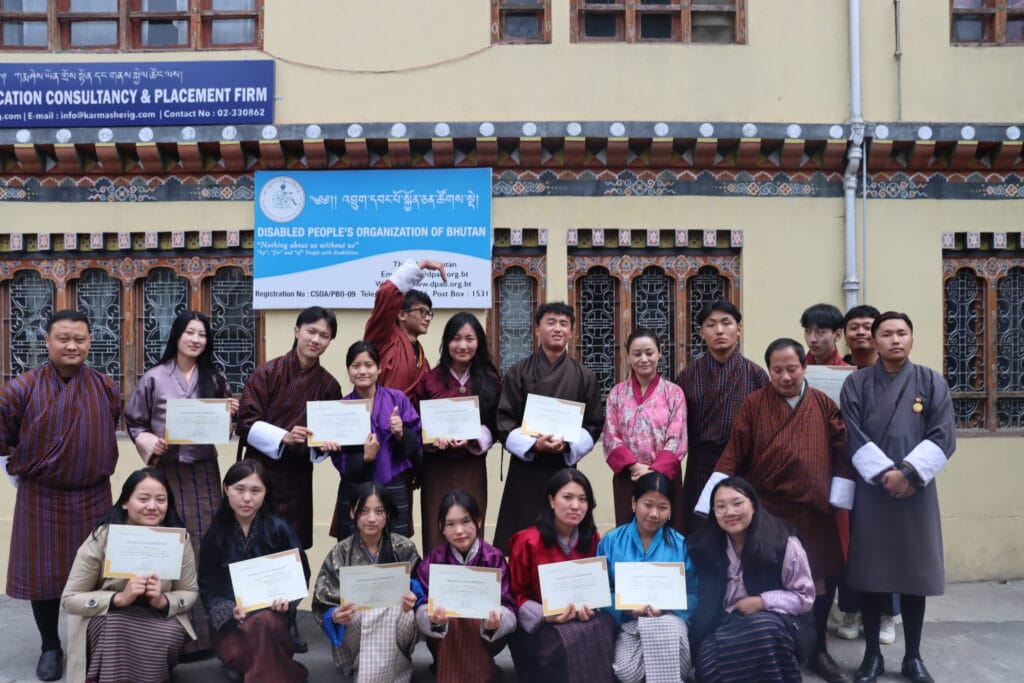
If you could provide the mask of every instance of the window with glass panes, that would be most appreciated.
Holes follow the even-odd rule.
[[[492,0],[491,25],[492,43],[512,44],[517,43],[551,43],[551,23],[550,16],[551,0]]]
[[[574,42],[664,42],[742,44],[746,42],[746,0],[571,0],[571,37]]]
[[[0,0],[0,50],[96,50],[201,49],[259,47],[262,41],[262,0]]]
[[[952,44],[991,45],[1024,44],[1024,0],[950,0],[951,10],[950,32]]]

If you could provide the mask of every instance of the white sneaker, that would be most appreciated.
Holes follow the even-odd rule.
[[[894,643],[896,637],[894,619],[890,616],[883,615],[882,617],[879,638],[879,642],[886,645]]]
[[[829,629],[835,629],[841,624],[845,613],[840,610],[837,603],[834,601],[830,608],[827,624]]]
[[[842,624],[836,629],[836,635],[841,638],[848,640],[856,639],[861,633],[863,629],[860,612],[851,612],[844,614]]]

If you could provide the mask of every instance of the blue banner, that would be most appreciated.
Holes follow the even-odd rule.
[[[0,63],[0,127],[59,127],[271,123],[273,119],[274,85],[274,62],[270,60],[236,61],[137,62],[101,63]]]
[[[490,306],[491,202],[491,172],[489,168],[424,170],[255,172],[254,302],[257,308],[302,308],[314,304],[342,308],[372,308],[376,288],[406,260],[434,259],[445,263],[449,283],[445,284],[434,273],[418,287],[428,292],[438,308],[486,308]]]

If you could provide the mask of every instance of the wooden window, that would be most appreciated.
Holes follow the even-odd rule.
[[[963,430],[987,432],[1024,432],[1024,254],[1019,252],[997,255],[991,253],[983,257],[947,253],[944,259],[944,373],[951,390],[958,427]]]
[[[210,319],[214,343],[214,365],[224,373],[234,393],[240,393],[249,374],[262,360],[262,316],[252,309],[252,257],[232,256],[198,257],[202,268],[194,269],[195,256],[162,258],[138,258],[127,271],[120,267],[120,257],[115,263],[102,257],[66,258],[64,270],[43,268],[37,259],[12,260],[8,278],[0,282],[0,316],[9,334],[0,339],[0,374],[5,382],[45,361],[47,354],[44,341],[45,322],[56,309],[75,308],[89,317],[93,338],[87,363],[115,379],[127,397],[144,371],[158,362],[164,351],[173,317],[186,308],[202,311]]]
[[[510,44],[525,43],[551,43],[551,21],[550,16],[551,0],[491,0],[491,29],[492,43]]]
[[[742,44],[746,42],[745,15],[746,0],[572,0],[571,13],[571,32],[573,42],[664,42]]]
[[[950,31],[951,29],[951,44],[984,45],[1024,44],[1024,0],[950,0],[951,12]]]
[[[654,330],[661,340],[663,358],[658,373],[672,380],[684,366],[706,352],[695,320],[704,306],[718,300],[739,301],[739,250],[718,248],[702,248],[696,241],[683,249],[673,249],[671,238],[662,239],[660,247],[646,247],[643,240],[632,241],[630,247],[614,246],[605,249],[603,235],[595,237],[594,233],[619,231],[580,230],[578,244],[569,252],[569,278],[570,296],[577,315],[575,347],[579,357],[595,374],[605,396],[616,383],[630,377],[623,345],[633,328],[644,327]],[[641,235],[648,231],[630,231]]]
[[[502,376],[513,364],[531,355],[536,347],[533,318],[537,306],[545,302],[546,278],[545,245],[539,243],[541,231],[536,229],[514,230],[498,227],[494,232],[494,246],[492,256],[492,306],[488,316],[487,331],[492,359]]]
[[[0,49],[19,50],[165,50],[258,47],[262,44],[262,0],[0,0]]]

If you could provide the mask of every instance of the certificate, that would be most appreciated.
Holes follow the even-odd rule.
[[[543,613],[545,617],[561,614],[567,611],[570,603],[576,606],[586,605],[592,609],[611,606],[611,601],[606,558],[601,556],[591,558],[539,565],[538,569],[542,598]]]
[[[230,442],[231,415],[228,399],[166,399],[166,414],[164,438],[168,444],[222,444]]]
[[[432,613],[441,606],[448,617],[487,619],[491,611],[498,611],[501,606],[501,572],[498,568],[435,564],[431,564],[430,571],[428,606],[428,613]]]
[[[823,392],[838,405],[840,404],[840,395],[844,381],[858,368],[850,366],[807,365],[805,375],[805,379],[810,386]]]
[[[406,562],[363,566],[340,567],[340,604],[354,603],[357,609],[369,609],[402,605],[405,596],[410,590],[410,564]]]
[[[578,440],[583,421],[586,404],[534,394],[528,394],[521,428],[523,432],[534,436],[547,435],[554,436],[568,442],[574,442]]]
[[[136,525],[124,525],[110,524],[108,532],[105,555],[103,576],[107,578],[132,578],[136,576],[155,574],[162,580],[176,580],[180,578],[183,551],[186,543],[186,530],[181,528],[155,527]]]
[[[370,432],[370,419],[372,408],[372,399],[357,400],[315,401],[307,402],[307,427],[312,433],[307,442],[309,446],[315,447],[329,441],[344,446],[363,446]]]
[[[687,601],[685,575],[685,565],[681,563],[641,562],[615,563],[615,608],[619,610],[639,610],[648,605],[659,610],[687,610]]]
[[[233,590],[237,605],[248,612],[270,607],[274,600],[283,598],[289,601],[304,599],[308,594],[308,586],[299,552],[296,548],[285,551],[251,559],[232,563],[228,565]]]
[[[453,440],[477,440],[481,435],[479,401],[477,396],[466,396],[466,397],[426,400],[420,402],[420,413],[423,443],[432,443],[441,438]]]

